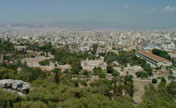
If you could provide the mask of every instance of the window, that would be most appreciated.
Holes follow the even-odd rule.
[[[163,64],[167,64],[167,62],[163,62]]]

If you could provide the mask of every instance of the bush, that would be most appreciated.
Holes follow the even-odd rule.
[[[146,71],[149,76],[152,76],[153,69],[152,68],[150,65],[151,64],[146,64],[143,66],[141,67],[145,70],[143,71]]]
[[[106,74],[102,72],[100,73],[99,74],[99,78],[105,78],[106,76]]]
[[[31,58],[35,58],[35,55],[31,55]]]
[[[76,61],[78,62],[73,62],[71,65],[71,70],[72,74],[77,74],[77,76],[82,69],[82,67],[80,61]]]
[[[115,71],[113,71],[112,76],[119,76],[121,74],[119,72]]]
[[[106,69],[107,69],[107,73],[113,73],[114,70],[112,66],[107,66]]]
[[[163,76],[161,79],[161,82],[166,84],[166,80]]]
[[[143,78],[141,79],[147,78],[150,76],[145,72],[137,72],[136,74],[138,78]]]
[[[28,67],[24,68],[20,74],[21,81],[22,80],[31,82],[38,79],[39,78],[45,78],[45,73],[39,68],[33,68]]]
[[[157,70],[159,70],[163,67],[161,66],[159,67],[154,68]]]
[[[88,76],[89,75],[89,71],[87,70],[83,70],[83,75]]]
[[[18,103],[14,105],[14,108],[47,108],[47,105],[40,101],[23,101],[20,103]]]
[[[0,68],[0,79],[19,79],[19,75],[18,77],[17,72],[18,71],[10,69],[6,68]]]
[[[102,72],[102,68],[100,67],[94,67],[93,72],[96,76],[97,75]]]
[[[50,60],[47,59],[47,60],[40,61],[39,64],[43,66],[47,66],[48,65],[49,67],[50,63]]]
[[[157,79],[155,77],[153,80],[152,78],[152,83],[155,84],[157,83]]]
[[[169,75],[168,78],[170,80],[175,80],[176,78],[175,76],[171,75]]]

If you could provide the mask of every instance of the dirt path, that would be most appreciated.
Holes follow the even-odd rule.
[[[133,98],[136,103],[138,103],[142,101],[142,97],[145,92],[145,85],[149,85],[147,84],[151,83],[151,80],[146,80],[136,79],[135,81],[134,79],[134,84],[135,90],[134,97]]]

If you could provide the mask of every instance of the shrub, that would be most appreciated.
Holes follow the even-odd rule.
[[[113,73],[114,70],[113,67],[108,65],[106,68],[107,69],[107,73]]]
[[[40,61],[39,64],[43,66],[47,66],[48,65],[49,67],[50,62],[51,61],[47,59],[47,60]]]
[[[166,83],[166,79],[163,77],[162,76],[161,81],[162,83]]]
[[[102,72],[100,73],[99,74],[99,78],[105,78],[106,76],[106,74]]]
[[[155,84],[157,83],[157,79],[155,77],[153,80],[152,78],[152,83]]]
[[[88,76],[89,75],[89,71],[87,70],[83,70],[83,75]]]
[[[168,78],[170,80],[175,80],[176,78],[175,76],[171,75],[169,75]]]
[[[136,74],[138,78],[143,78],[141,79],[147,78],[150,76],[145,72],[137,72]]]

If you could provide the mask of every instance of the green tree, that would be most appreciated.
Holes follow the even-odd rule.
[[[96,76],[97,75],[102,72],[102,68],[100,67],[95,67],[93,68],[93,72]]]
[[[172,81],[167,87],[167,89],[169,96],[173,98],[174,99],[176,99],[176,82],[174,81]]]
[[[143,78],[148,78],[150,76],[145,72],[136,72],[137,77],[140,78],[145,79]]]
[[[169,99],[168,94],[165,86],[157,88],[156,88],[151,84],[149,84],[149,85],[145,87],[145,93],[142,99],[142,102],[137,105],[137,108],[174,108],[176,107],[176,103],[170,98]]]
[[[161,82],[165,84],[166,84],[166,80],[165,77],[161,77]]]
[[[71,65],[71,71],[73,74],[77,74],[77,76],[82,69],[81,63],[79,61],[77,62],[73,62]]]
[[[50,63],[50,60],[48,59],[41,61],[38,63],[43,66],[47,66],[48,65],[49,67]]]
[[[111,97],[112,95],[111,91],[112,89],[112,81],[111,80],[103,79],[99,79],[101,80],[97,80],[91,83],[90,82],[90,86],[94,89],[92,90],[96,93],[100,93],[106,96]]]
[[[49,107],[45,104],[39,101],[23,101],[20,103],[15,104],[14,108],[47,108]]]
[[[48,52],[52,50],[52,46],[51,43],[49,43],[45,44],[45,45],[41,47],[41,51],[42,49],[45,53],[45,56],[48,56]]]
[[[20,74],[20,78],[25,81],[30,81],[31,82],[38,79],[39,78],[45,78],[45,73],[39,68],[35,68],[25,67]]]
[[[116,97],[117,85],[117,77],[121,74],[119,72],[115,71],[114,70],[112,74],[113,76],[113,84],[114,82],[113,87],[113,97],[115,98]]]
[[[60,83],[61,75],[61,69],[60,68],[56,68],[53,70],[51,71],[55,73],[55,81],[56,83]]]
[[[89,75],[89,71],[87,70],[83,70],[83,75],[88,76]]]
[[[156,84],[157,83],[157,79],[155,77],[153,80],[152,78],[152,83]]]
[[[171,58],[169,54],[167,54],[169,53],[163,50],[157,49],[153,49],[152,52],[154,54],[169,60],[171,60]]]
[[[114,70],[112,66],[109,65],[106,67],[107,73],[113,73]]]
[[[128,93],[129,96],[133,97],[134,91],[134,86],[133,82],[134,84],[133,77],[132,75],[127,75],[126,74],[124,83],[125,87],[126,93]]]
[[[112,64],[112,62],[117,60],[117,56],[118,57],[116,53],[112,52],[107,52],[109,53],[103,54],[105,55],[104,60],[106,62],[108,63],[106,64]]]
[[[12,93],[5,91],[0,88],[0,108],[12,108],[16,102],[17,103],[19,101],[21,101],[21,97],[16,94],[17,93]]]
[[[19,79],[19,77],[16,70],[14,70],[6,68],[0,68],[0,79]]]
[[[143,69],[147,72],[149,76],[152,76],[153,69],[152,68],[150,65],[151,64],[145,64],[143,67]]]
[[[92,49],[92,54],[94,54],[95,55],[97,51],[98,45],[99,44],[93,44],[92,47],[93,51]]]

